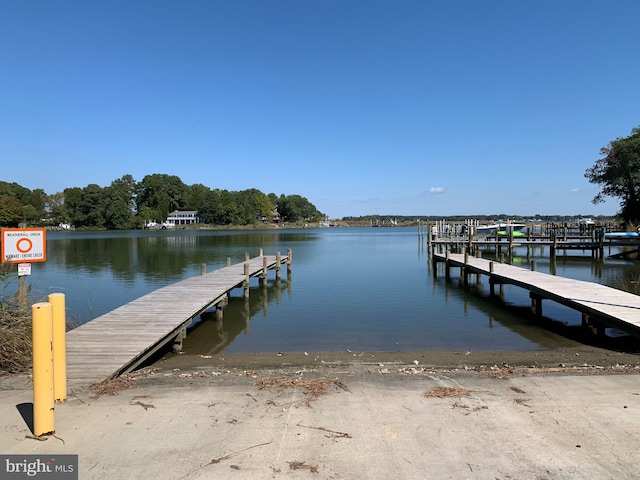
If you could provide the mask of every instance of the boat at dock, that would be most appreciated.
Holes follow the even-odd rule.
[[[475,228],[475,234],[482,236],[508,236],[510,232],[513,237],[523,237],[527,235],[527,227],[525,224],[517,223],[494,223],[496,224],[484,225],[480,225]]]
[[[605,234],[605,238],[609,239],[620,238],[624,239],[629,238],[637,238],[640,236],[638,232],[606,232]]]

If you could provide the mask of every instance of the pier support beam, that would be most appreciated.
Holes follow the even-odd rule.
[[[262,270],[259,276],[261,286],[265,288],[267,287],[268,271],[268,261],[266,256],[263,256],[263,265]]]
[[[532,292],[530,292],[529,297],[530,295],[531,303],[531,310],[534,315],[539,318],[543,317],[542,316],[542,297]]]
[[[606,336],[606,329],[605,325],[598,321],[590,317],[586,314],[582,312],[582,326],[591,330],[596,336],[603,338]]]
[[[172,347],[173,352],[176,353],[182,351],[182,347],[184,339],[186,339],[187,334],[187,330],[186,327],[180,330],[178,334],[174,339]]]
[[[463,283],[465,287],[467,287],[469,282],[468,281],[469,270],[468,267],[468,262],[469,260],[468,253],[464,253],[464,265],[461,269],[461,273],[463,276]]]
[[[250,267],[248,263],[244,263],[244,272],[245,278],[243,282],[244,296],[245,299],[249,299],[250,274]]]
[[[450,251],[448,250],[446,250],[445,255],[445,277],[448,281],[450,278],[450,265],[449,261],[450,255]]]
[[[215,306],[216,307],[215,311],[215,315],[216,321],[221,320],[223,319],[224,311],[224,307],[229,304],[228,303],[228,298],[225,294],[225,297],[218,302]]]

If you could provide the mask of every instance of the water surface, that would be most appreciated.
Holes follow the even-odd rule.
[[[234,290],[222,323],[207,317],[189,334],[184,349],[195,354],[311,351],[520,350],[553,348],[573,344],[563,333],[557,334],[529,319],[526,312],[530,302],[527,291],[505,285],[503,298],[489,296],[486,280],[470,289],[463,289],[454,278],[447,282],[441,273],[436,279],[430,267],[426,245],[413,228],[338,228],[319,229],[247,231],[150,231],[104,232],[49,232],[47,238],[47,263],[33,264],[32,298],[45,298],[48,293],[65,292],[69,318],[76,324],[84,323],[149,292],[182,279],[200,274],[202,263],[209,272],[224,266],[229,257],[234,264],[243,261],[246,252],[255,257],[261,247],[266,254],[293,252],[293,273],[277,283],[271,271],[266,287],[253,278],[249,301],[243,300],[242,289]],[[539,271],[601,283],[619,288],[637,281],[637,261],[593,260],[580,252],[558,257],[555,264],[551,264],[547,251],[516,249],[515,263],[527,268],[534,259]],[[580,314],[552,302],[544,302],[544,313],[560,325],[571,327],[580,324]]]

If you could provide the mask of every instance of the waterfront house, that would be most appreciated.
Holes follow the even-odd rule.
[[[198,211],[180,211],[176,210],[171,212],[164,223],[164,224],[183,225],[189,225],[201,223],[202,219],[197,215]]]

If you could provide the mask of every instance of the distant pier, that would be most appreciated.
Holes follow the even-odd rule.
[[[606,234],[608,227],[581,228],[577,226],[535,225],[531,224],[527,225],[525,234],[516,235],[508,229],[502,234],[477,234],[477,225],[453,224],[441,220],[432,224],[423,223],[418,226],[418,235],[421,240],[425,239],[429,247],[442,254],[447,250],[458,253],[467,253],[474,255],[478,251],[494,250],[497,257],[503,254],[510,257],[515,247],[524,247],[528,251],[533,248],[542,247],[547,250],[551,258],[568,251],[580,251],[588,254],[593,258],[604,258],[608,250],[613,247],[624,247],[628,249],[610,256],[617,258],[640,258],[640,236],[617,237],[609,238]]]

